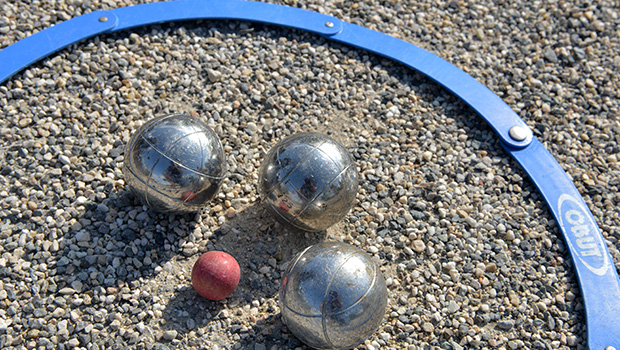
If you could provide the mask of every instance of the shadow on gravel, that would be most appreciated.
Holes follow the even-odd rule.
[[[178,242],[189,235],[197,226],[196,214],[160,214],[143,207],[126,187],[118,191],[111,190],[105,199],[84,202],[85,209],[78,222],[64,237],[67,244],[61,249],[62,253],[56,262],[56,273],[59,277],[59,288],[70,287],[78,290],[81,284],[84,290],[99,287],[117,287],[154,275],[155,266],[162,266],[179,254],[177,246]]]
[[[326,238],[326,232],[310,233],[295,231],[275,222],[259,203],[254,203],[238,212],[235,217],[213,231],[207,250],[220,250],[231,254],[239,263],[241,270],[241,279],[238,287],[229,298],[219,301],[211,301],[200,297],[189,283],[175,290],[162,313],[162,329],[164,333],[176,334],[176,339],[171,345],[179,341],[185,346],[203,346],[207,343],[211,348],[230,349],[232,341],[240,343],[233,348],[242,349],[254,343],[286,344],[290,342],[287,335],[283,335],[277,296],[281,279],[281,274],[290,260],[307,246],[318,243]],[[188,269],[190,269],[201,253],[188,258]]]

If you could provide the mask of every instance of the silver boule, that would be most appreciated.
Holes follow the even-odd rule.
[[[374,333],[382,323],[387,306],[387,289],[384,278],[378,266],[370,256],[356,247],[341,242],[324,242],[307,248],[293,259],[283,277],[279,294],[283,321],[295,336],[308,345],[317,349],[348,349],[356,346]]]
[[[285,139],[280,142],[269,151],[259,169],[259,191],[268,210],[280,221],[306,231],[314,232],[326,229],[344,218],[354,203],[358,189],[359,177],[355,163],[346,148],[329,136],[318,133],[299,133]]]
[[[197,118],[181,114],[153,118],[143,125],[131,138],[125,149],[125,156],[123,171],[126,183],[130,186],[137,197],[154,210],[160,212],[192,212],[200,210],[213,198],[222,184],[226,170],[226,160],[222,145],[214,131]]]

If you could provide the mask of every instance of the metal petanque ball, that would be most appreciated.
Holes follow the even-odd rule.
[[[269,151],[259,169],[259,191],[268,210],[280,221],[291,225],[302,230],[313,232],[324,230],[344,218],[353,205],[358,189],[359,177],[356,166],[350,154],[342,145],[327,135],[316,133],[299,133],[285,139],[280,142]]]
[[[357,345],[373,334],[381,324],[387,307],[387,289],[384,278],[377,265],[369,255],[354,246],[338,242],[324,242],[307,248],[293,259],[284,275],[279,294],[283,321],[295,336],[308,345],[317,349],[348,349]]]
[[[223,181],[226,170],[226,161],[222,145],[215,132],[199,119],[186,115],[168,115],[152,119],[143,125],[131,138],[125,149],[125,158],[123,169],[125,180],[137,197],[154,210],[160,212],[191,212],[200,210],[218,191]]]

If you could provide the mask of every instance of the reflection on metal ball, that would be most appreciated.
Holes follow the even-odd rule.
[[[387,289],[384,278],[377,265],[371,257],[356,247],[341,242],[324,242],[307,248],[292,260],[283,277],[279,295],[283,320],[292,333],[309,346],[319,349],[349,349],[360,343],[373,334],[381,324],[387,307]]]
[[[187,115],[168,115],[152,119],[144,124],[132,137],[126,147],[123,171],[126,183],[130,186],[138,198],[154,210],[160,212],[191,212],[200,210],[218,191],[223,181],[226,170],[226,162],[222,144],[214,131],[198,119]]]
[[[281,141],[268,152],[259,171],[259,190],[268,209],[280,221],[306,231],[314,232],[324,230],[341,220],[350,210],[357,194],[359,177],[356,166],[350,154],[340,143],[325,135],[317,133],[299,133]]]

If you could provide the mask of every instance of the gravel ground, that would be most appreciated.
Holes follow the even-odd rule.
[[[557,226],[532,184],[502,149],[493,133],[473,112],[441,88],[413,71],[367,53],[332,43],[308,33],[250,23],[228,22],[190,22],[150,27],[98,37],[70,47],[20,73],[0,86],[0,306],[0,348],[9,349],[306,349],[281,323],[277,294],[281,273],[296,252],[322,239],[341,240],[358,246],[377,258],[389,285],[389,305],[383,326],[358,349],[585,349],[584,315],[578,285]],[[325,13],[410,41],[456,64],[497,93],[526,121],[575,182],[605,234],[616,268],[620,267],[618,202],[619,168],[618,122],[620,73],[618,3],[600,0],[596,5],[558,1],[351,1],[290,0],[282,3]],[[135,129],[154,116],[180,112],[202,117],[219,134],[227,152],[229,172],[220,194],[199,215],[158,215],[137,202],[125,185],[120,169],[125,144]],[[257,170],[266,151],[284,137],[305,130],[331,134],[351,151],[362,175],[356,204],[347,219],[323,233],[303,234],[279,225],[263,210],[257,192]],[[52,25],[84,13],[134,4],[140,1],[0,1],[0,48]],[[239,287],[229,299],[214,303],[200,298],[189,285],[191,265],[204,250],[226,250],[237,258],[243,272]]]

